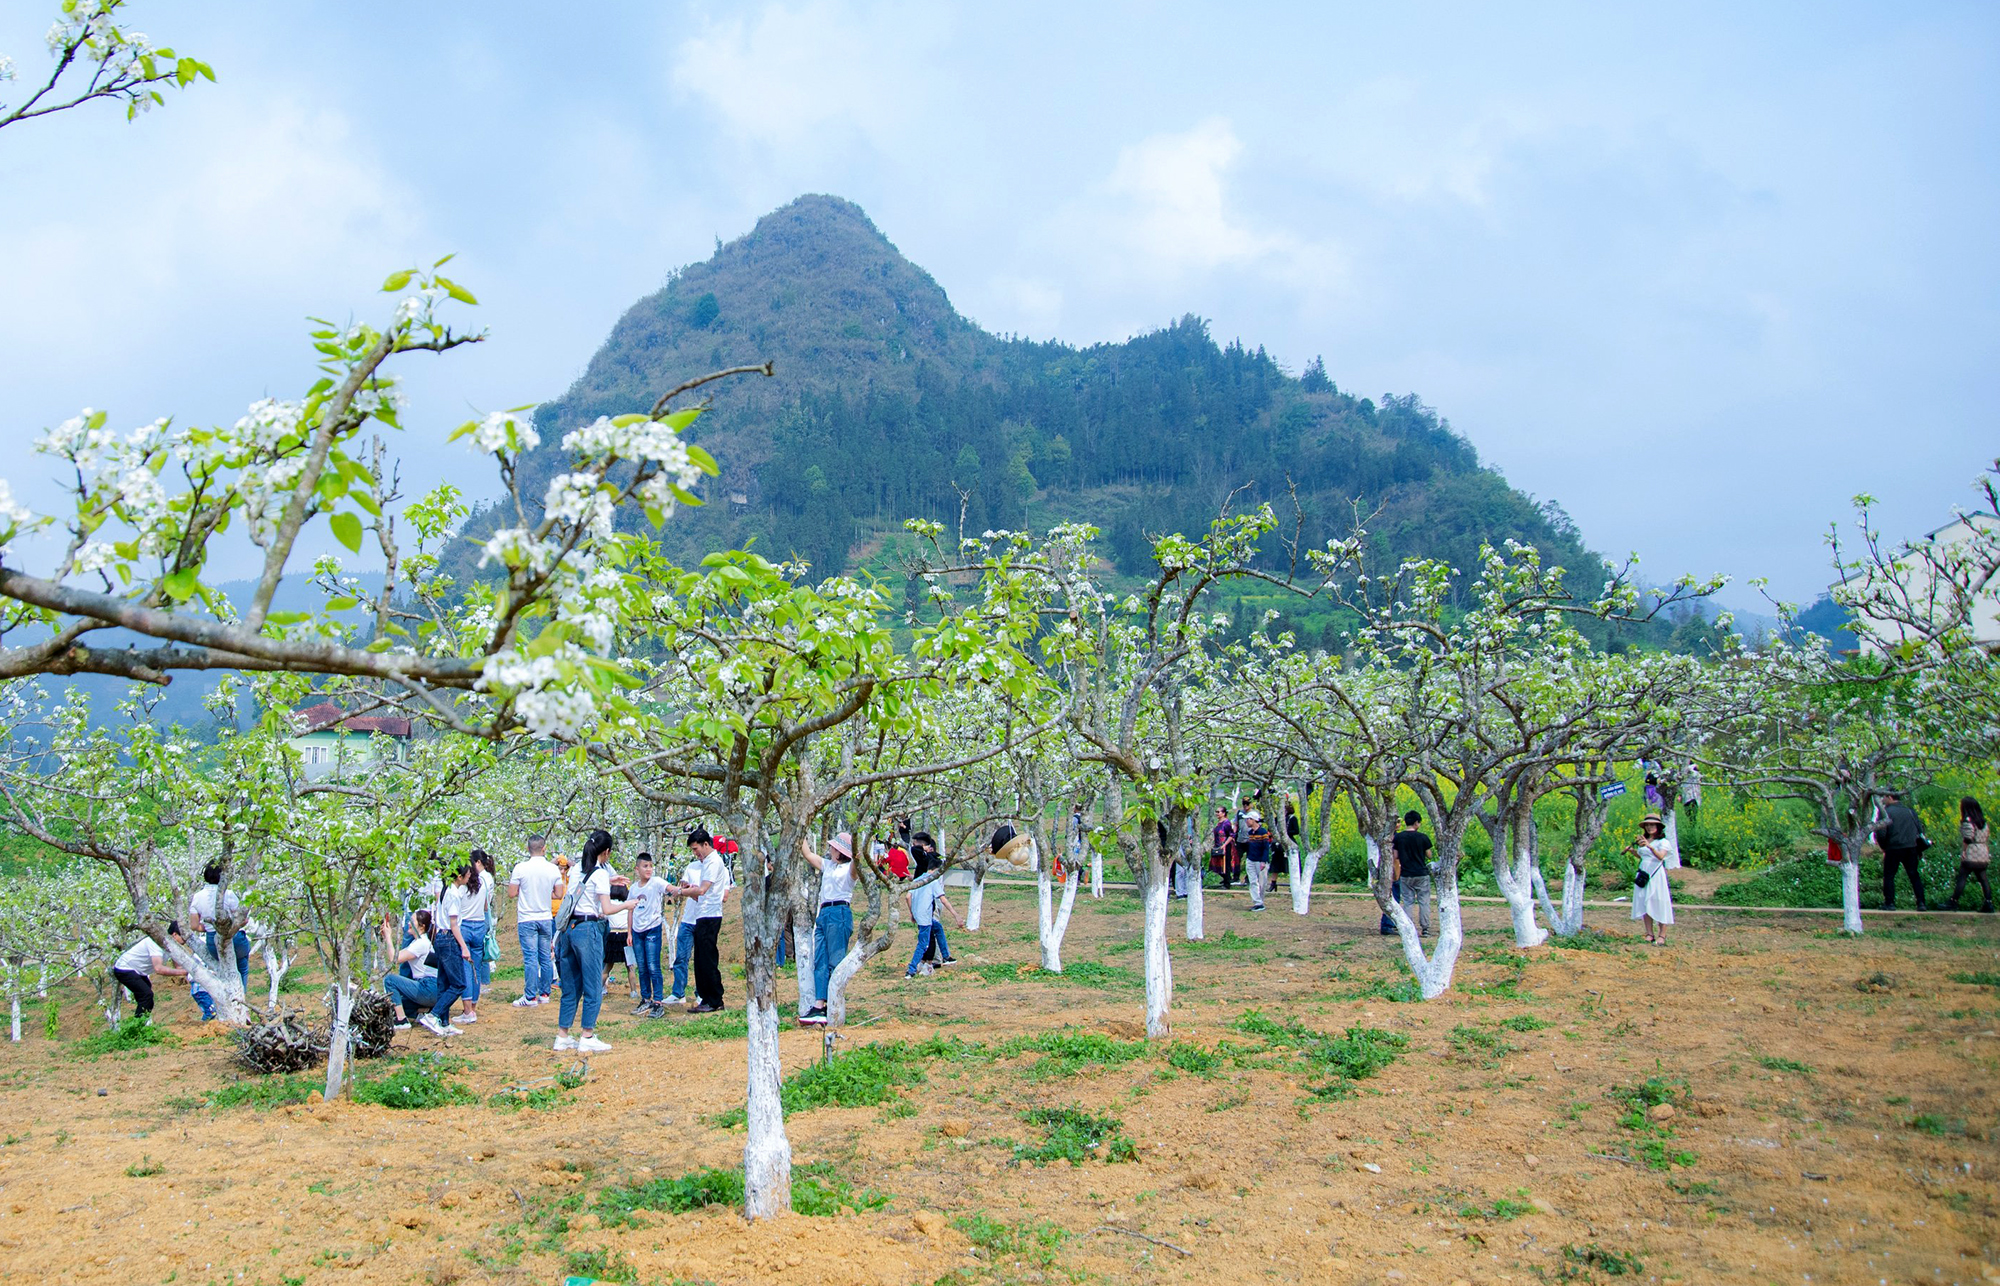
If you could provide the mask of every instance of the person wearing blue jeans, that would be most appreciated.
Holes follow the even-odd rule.
[[[246,994],[248,989],[250,942],[249,936],[245,930],[239,930],[233,935],[232,942],[236,957],[236,968]],[[206,932],[206,947],[209,958],[219,966],[221,962],[216,935],[212,929]]]
[[[678,1004],[684,1003],[695,938],[695,922],[691,919],[683,918],[678,926],[675,941],[675,953],[672,967],[673,987],[667,1003]],[[687,914],[692,914],[693,905],[690,901]]]
[[[611,876],[605,857],[615,845],[609,833],[601,829],[593,831],[582,848],[570,918],[556,940],[556,964],[561,986],[557,1037],[552,1047],[555,1051],[604,1052],[612,1047],[595,1036],[596,1021],[602,1005],[604,986],[604,949],[609,916],[634,908],[634,900],[616,900],[610,892]],[[570,1035],[571,1023],[580,1019],[581,1036]]]
[[[852,836],[847,832],[840,832],[830,841],[828,858],[820,858],[802,837],[801,849],[804,856],[820,873],[820,896],[815,928],[813,973],[814,977],[814,1005],[798,1018],[802,1024],[825,1024],[831,974],[839,960],[847,953],[853,930],[851,901],[854,879]]]
[[[406,1029],[422,1015],[427,1018],[440,999],[440,986],[436,968],[426,962],[433,952],[430,911],[418,910],[413,919],[414,935],[399,947],[397,918],[392,914],[384,917],[382,928],[384,944],[397,967],[384,977],[383,986],[391,1001],[402,1009],[402,1018],[397,1024],[398,1029]]]
[[[523,998],[546,1002],[554,986],[554,931],[553,920],[517,922],[517,938],[523,962]]]
[[[655,863],[649,854],[643,853],[637,858],[629,895],[635,905],[631,920],[632,958],[640,994],[633,1013],[659,1017],[664,1015],[665,996],[661,963],[666,902],[673,885],[655,873]]]
[[[523,968],[523,993],[513,1003],[517,1008],[547,1003],[554,984],[553,944],[555,938],[553,916],[562,872],[546,856],[546,836],[534,835],[527,840],[527,857],[512,868],[506,888],[516,900],[516,923]]]
[[[907,896],[913,924],[917,927],[917,943],[906,972],[906,977],[915,977],[931,968],[923,962],[933,944],[942,942],[942,927],[936,918],[940,909],[957,919],[957,913],[943,897],[942,873],[933,878],[926,880],[911,889]]]

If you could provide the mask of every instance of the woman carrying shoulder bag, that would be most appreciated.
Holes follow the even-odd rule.
[[[1955,910],[1969,879],[1977,879],[1984,896],[1981,913],[1994,913],[1993,893],[1989,880],[1990,853],[1988,827],[1982,808],[1976,798],[1962,797],[1960,834],[1962,848],[1950,904]]]
[[[1646,942],[1653,945],[1667,945],[1666,927],[1675,921],[1666,870],[1679,864],[1676,847],[1665,838],[1664,823],[1660,813],[1649,813],[1642,821],[1642,838],[1630,849],[1640,860],[1634,879],[1631,919],[1644,921]]]

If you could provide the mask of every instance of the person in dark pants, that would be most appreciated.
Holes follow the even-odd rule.
[[[1884,854],[1883,875],[1883,910],[1895,910],[1895,874],[1899,867],[1906,869],[1918,912],[1927,911],[1924,886],[1918,863],[1928,843],[1923,836],[1918,815],[1894,793],[1885,795],[1884,820],[1876,827],[1873,838]]]
[[[1961,819],[1960,834],[1962,847],[1950,904],[1955,910],[1970,878],[1977,881],[1984,895],[1981,911],[1990,915],[1995,909],[1991,885],[1989,881],[1990,849],[1987,823],[1981,806],[1976,799],[1968,796],[1961,799]]]
[[[165,951],[149,937],[143,937],[118,957],[112,969],[113,979],[134,997],[136,1015],[149,1023],[154,1007],[154,993],[150,978],[154,973],[172,977],[187,977],[187,972],[169,963]],[[178,942],[186,943],[178,921],[170,921],[167,934]]]
[[[692,1014],[716,1012],[724,1007],[723,981],[719,965],[719,937],[724,899],[730,880],[728,866],[714,848],[712,837],[705,827],[697,826],[686,837],[694,858],[684,875],[676,895],[693,900],[696,909],[693,930],[693,971],[698,1003],[687,1011]]]

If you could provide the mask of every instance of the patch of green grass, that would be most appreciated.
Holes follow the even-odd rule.
[[[1950,980],[1960,984],[2000,988],[2000,972],[1992,971],[1977,971],[1973,972],[1955,972],[1948,975]]]
[[[1019,981],[1025,964],[983,963],[964,966],[959,972],[970,972],[976,974],[989,983],[998,983]]]
[[[675,1177],[654,1179],[639,1185],[606,1187],[597,1194],[593,1207],[605,1228],[633,1225],[632,1212],[644,1209],[678,1214],[702,1209],[709,1206],[740,1207],[744,1199],[744,1182],[742,1169],[711,1168]]]
[[[1528,1198],[1528,1189],[1519,1189],[1516,1194],[1519,1200],[1503,1197],[1484,1204],[1475,1201],[1459,1206],[1458,1213],[1461,1218],[1503,1221],[1521,1217],[1534,1212],[1535,1208]]]
[[[380,1105],[391,1109],[418,1110],[477,1103],[479,1098],[468,1086],[449,1077],[467,1066],[466,1060],[456,1056],[425,1050],[406,1057],[389,1074],[369,1079],[355,1078],[350,1092],[354,1102]]]
[[[998,1048],[1000,1057],[1011,1058],[1026,1053],[1038,1053],[1045,1055],[1029,1068],[1027,1074],[1032,1079],[1072,1075],[1086,1067],[1122,1064],[1147,1055],[1150,1051],[1145,1040],[1121,1041],[1099,1033],[1064,1030],[1009,1039]]]
[[[935,1034],[912,1048],[912,1052],[926,1059],[939,1059],[955,1062],[985,1061],[993,1057],[993,1051],[983,1043],[967,1041],[959,1037]]]
[[[1416,979],[1405,968],[1394,978],[1371,977],[1355,981],[1350,970],[1344,966],[1337,966],[1328,976],[1335,981],[1349,984],[1330,991],[1331,998],[1338,1000],[1364,1000],[1377,999],[1395,1003],[1417,1003],[1421,1001],[1421,991]]]
[[[639,1279],[637,1269],[626,1256],[612,1248],[595,1248],[565,1252],[565,1261],[568,1273],[573,1277],[605,1282],[635,1282]]]
[[[1618,936],[1607,934],[1599,930],[1585,928],[1579,930],[1576,934],[1565,937],[1552,934],[1547,940],[1547,945],[1558,948],[1612,954],[1622,954],[1627,948],[1626,940]]]
[[[1189,1043],[1176,1042],[1169,1048],[1166,1061],[1177,1070],[1205,1078],[1213,1078],[1220,1069],[1224,1060],[1221,1054]]]
[[[1137,989],[1143,987],[1143,976],[1122,966],[1107,965],[1094,961],[1082,960],[1066,962],[1061,974],[1029,967],[1017,975],[1020,979],[1049,983],[1078,985],[1102,990]]]
[[[68,1050],[72,1055],[80,1058],[93,1059],[107,1054],[149,1049],[156,1046],[171,1046],[178,1043],[177,1037],[169,1030],[154,1025],[144,1016],[134,1015],[125,1019],[116,1027],[69,1042]]]
[[[305,1103],[312,1093],[323,1088],[322,1080],[287,1074],[278,1076],[239,1080],[218,1088],[199,1101],[201,1106],[218,1109],[248,1106],[262,1110]]]
[[[1045,1275],[1056,1266],[1060,1250],[1070,1234],[1058,1225],[1030,1219],[1010,1223],[993,1219],[981,1211],[953,1219],[953,1226],[965,1234],[982,1260],[1030,1269]]]
[[[148,1155],[143,1157],[141,1161],[128,1166],[125,1171],[127,1177],[137,1178],[154,1177],[165,1173],[165,1168],[163,1164],[153,1161]]]
[[[922,1062],[905,1042],[873,1043],[835,1055],[831,1061],[815,1061],[784,1079],[780,1096],[786,1116],[826,1106],[856,1107],[881,1105],[895,1097],[903,1086],[924,1081]],[[740,1106],[710,1118],[718,1126],[729,1128],[745,1123],[746,1109]]]
[[[1682,1095],[1685,1085],[1677,1079],[1652,1077],[1635,1086],[1613,1089],[1610,1095],[1626,1105],[1628,1111],[1618,1122],[1619,1126],[1638,1135],[1634,1147],[1636,1160],[1650,1170],[1666,1171],[1676,1167],[1690,1167],[1697,1163],[1699,1157],[1691,1151],[1673,1148],[1674,1129],[1670,1122],[1655,1122],[1647,1116],[1648,1109],[1663,1104],[1674,1104]]]
[[[1483,1066],[1493,1066],[1507,1054],[1513,1052],[1513,1047],[1497,1034],[1471,1024],[1462,1023],[1455,1026],[1447,1036],[1447,1043],[1458,1056]]]
[[[666,1039],[708,1041],[747,1039],[747,1010],[741,1008],[685,1018],[663,1017],[659,1019],[641,1018],[622,1024],[618,1029],[622,1037],[647,1041]]]
[[[1931,1113],[1919,1113],[1909,1123],[1911,1128],[1921,1133],[1935,1137],[1956,1136],[1964,1136],[1967,1131],[1966,1123],[1962,1120]]]
[[[1020,1144],[1014,1150],[1015,1158],[1041,1165],[1060,1160],[1079,1166],[1103,1150],[1103,1159],[1112,1162],[1136,1160],[1136,1144],[1122,1132],[1122,1123],[1118,1117],[1093,1115],[1073,1108],[1057,1107],[1030,1110],[1022,1114],[1022,1120],[1042,1128],[1045,1138],[1037,1145]]]
[[[1518,1032],[1531,1032],[1546,1029],[1551,1025],[1531,1014],[1517,1014],[1503,1020],[1497,1025],[1504,1030]]]
[[[1328,1076],[1327,1080],[1307,1088],[1314,1100],[1329,1101],[1350,1097],[1355,1082],[1368,1078],[1394,1062],[1408,1046],[1408,1038],[1400,1033],[1350,1025],[1340,1037],[1318,1032],[1290,1020],[1280,1023],[1254,1010],[1238,1018],[1232,1025],[1238,1031],[1263,1038],[1268,1046],[1290,1050],[1304,1062],[1306,1070]]]
[[[832,1217],[847,1211],[861,1212],[883,1209],[890,1203],[890,1196],[873,1188],[865,1188],[857,1192],[829,1163],[819,1162],[795,1168],[793,1174],[793,1208],[796,1213],[811,1217]]]
[[[552,1084],[532,1087],[509,1086],[487,1097],[486,1105],[500,1111],[515,1112],[522,1110],[546,1111],[560,1106],[566,1101],[567,1091],[564,1086]]]
[[[1802,1062],[1779,1056],[1760,1056],[1757,1061],[1760,1065],[1768,1070],[1786,1072],[1801,1075],[1812,1075],[1814,1071],[1812,1067]]]
[[[1561,1276],[1574,1281],[1591,1273],[1601,1273],[1606,1277],[1641,1276],[1644,1272],[1644,1263],[1631,1253],[1604,1249],[1593,1243],[1583,1246],[1567,1245],[1563,1248]]]

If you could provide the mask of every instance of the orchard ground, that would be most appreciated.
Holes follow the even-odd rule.
[[[553,1079],[572,1059],[549,1051],[553,1010],[509,1008],[520,977],[514,953],[477,1025],[449,1041],[443,1082],[464,1102],[422,1110],[301,1102],[310,1083],[241,1077],[224,1036],[197,1023],[184,989],[163,992],[170,1045],[90,1056],[79,1040],[103,1029],[83,992],[63,996],[57,1044],[31,1008],[24,1042],[0,1047],[0,1260],[8,1280],[123,1283],[554,1282],[571,1273],[617,1281],[746,1283],[1253,1282],[1969,1282],[1999,1278],[2000,916],[1874,917],[1860,942],[1837,936],[1838,914],[1689,913],[1665,950],[1643,944],[1622,909],[1592,908],[1585,943],[1514,952],[1500,905],[1469,907],[1467,951],[1451,995],[1427,1005],[1402,1001],[1405,976],[1367,901],[1320,897],[1309,919],[1212,894],[1205,945],[1174,941],[1174,1040],[1143,1042],[1139,917],[1129,890],[1077,903],[1061,979],[1037,972],[1032,888],[991,889],[983,932],[952,934],[959,965],[906,983],[908,931],[859,977],[839,1074],[791,1080],[789,1130],[807,1201],[832,1212],[749,1225],[715,1197],[741,1163],[741,978],[720,1018],[639,1020],[614,986],[599,1030],[614,1045],[573,1089]],[[436,1092],[438,1078],[378,1062],[363,1070],[390,1091]],[[788,1078],[820,1058],[819,1033],[788,1028],[781,1039]],[[420,1032],[397,1037],[395,1058],[439,1046]],[[291,999],[312,1007],[317,987],[302,979]]]

